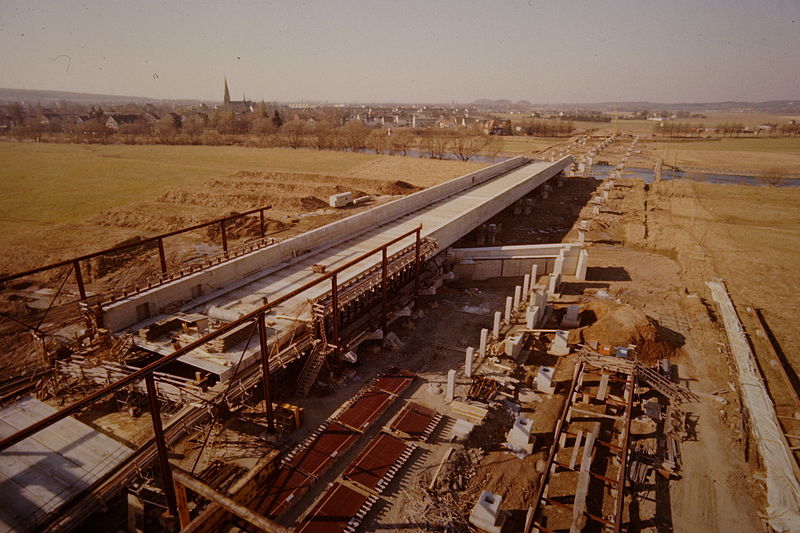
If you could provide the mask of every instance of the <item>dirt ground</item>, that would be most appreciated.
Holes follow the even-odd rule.
[[[630,183],[610,201],[589,232],[590,264],[586,282],[578,287],[589,294],[599,289],[640,310],[656,322],[662,335],[678,347],[672,358],[682,383],[695,392],[710,395],[688,406],[690,434],[682,446],[683,467],[679,478],[671,481],[667,489],[640,494],[639,509],[650,508],[651,516],[631,527],[640,531],[767,531],[761,519],[764,499],[756,452],[745,431],[747,421],[742,419],[738,390],[726,352],[725,336],[703,282],[721,275],[727,278],[734,300],[761,297],[750,305],[763,306],[775,333],[790,347],[796,341],[790,323],[796,312],[786,312],[784,321],[767,310],[782,306],[792,309],[791,293],[783,290],[777,279],[793,282],[790,257],[767,249],[769,241],[759,239],[742,240],[740,234],[778,231],[791,233],[791,216],[776,223],[770,217],[775,205],[797,201],[775,190],[675,182],[646,188],[640,183]],[[407,362],[413,367],[417,357],[426,360],[421,370],[436,369],[440,371],[423,375],[429,381],[444,381],[445,359],[458,366],[464,358],[460,350],[477,341],[464,334],[490,325],[491,312],[502,307],[502,282],[499,287],[480,285],[478,299],[461,305],[473,310],[486,308],[482,320],[470,315],[459,321],[457,332],[448,326],[459,318],[453,314],[455,296],[445,295],[436,312],[445,326],[420,322],[406,345],[415,347]],[[467,457],[468,482],[451,486],[461,510],[467,512],[482,489],[491,490],[504,496],[504,507],[518,523],[536,486],[536,462],[544,457],[546,447],[521,460],[497,449],[489,438],[479,458]],[[426,482],[450,444],[435,442],[428,446],[429,453],[389,498],[391,505],[378,512],[370,531],[426,530],[402,509],[419,509],[419,498],[411,496],[419,484]],[[746,223],[725,218],[724,207],[737,197],[744,202],[755,200],[756,207],[745,211]],[[767,268],[777,271],[772,282],[760,277],[751,290],[752,272],[766,266],[760,258],[764,252],[775,258]],[[554,409],[540,403],[533,410],[534,420],[549,420],[561,405],[557,395]],[[422,386],[414,396],[423,403],[436,404]],[[569,198],[584,187],[571,186],[566,199],[555,194],[555,202],[569,203]],[[431,344],[452,345],[453,350],[436,350]],[[698,223],[701,208],[706,216]],[[575,236],[572,229],[565,240]]]
[[[629,525],[630,531],[719,532],[767,531],[761,518],[765,501],[758,458],[748,433],[727,352],[725,335],[704,282],[722,276],[753,341],[778,412],[793,417],[792,398],[755,327],[755,318],[748,308],[761,310],[792,368],[799,368],[800,332],[793,326],[800,310],[791,288],[800,283],[800,270],[795,265],[800,237],[800,190],[704,184],[678,180],[647,185],[635,180],[622,180],[596,217],[587,204],[600,182],[589,178],[570,178],[546,199],[537,198],[534,213],[528,218],[502,213],[493,221],[502,224],[499,244],[576,241],[578,219],[591,220],[586,240],[590,255],[586,282],[568,281],[556,306],[559,310],[570,302],[602,311],[598,299],[629,307],[655,327],[657,337],[670,345],[669,356],[683,385],[701,395],[699,401],[687,405],[689,436],[681,445],[683,466],[677,479],[660,480],[637,495],[638,521]],[[462,374],[465,347],[478,345],[480,328],[491,328],[492,316],[522,279],[507,278],[467,285],[452,282],[433,296],[422,298],[412,317],[398,321],[394,327],[403,345],[393,350],[362,345],[357,373],[328,396],[297,401],[307,409],[306,426],[291,438],[300,440],[382,369],[396,364],[420,375],[409,395],[413,400],[438,410],[446,417],[428,443],[422,444],[367,518],[366,531],[469,531],[465,519],[483,489],[500,494],[509,517],[508,531],[519,531],[536,490],[542,465],[552,442],[553,427],[564,401],[563,386],[553,395],[520,406],[521,412],[533,419],[537,439],[533,454],[520,458],[501,447],[513,418],[514,405],[500,404],[473,437],[464,444],[450,443],[450,431],[456,415],[442,394],[448,369],[459,368],[456,395],[464,398],[469,381]],[[371,162],[341,176],[271,172],[242,172],[210,181],[204,193],[183,189],[169,191],[153,203],[134,204],[111,211],[88,224],[106,237],[143,228],[135,221],[146,220],[146,226],[188,223],[214,210],[239,209],[278,196],[280,206],[270,213],[270,232],[299,232],[337,217],[318,201],[343,189],[385,199],[446,178],[446,172],[433,169],[426,179],[413,180],[396,168]],[[556,361],[534,351],[527,366],[515,371],[519,379],[540,364],[555,364],[557,384],[570,380],[574,356]],[[337,467],[301,500],[289,520],[299,517],[337,472]],[[449,448],[453,454],[439,475],[434,494],[425,490]],[[614,165],[630,141],[613,144],[603,155]],[[163,220],[164,205],[172,205],[180,220]],[[484,359],[480,367],[489,372],[493,367]],[[799,426],[784,428],[794,434],[800,432]],[[474,243],[469,235],[461,243]]]

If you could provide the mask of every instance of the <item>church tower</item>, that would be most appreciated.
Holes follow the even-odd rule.
[[[231,101],[230,99],[230,95],[229,90],[227,83],[227,79],[225,76],[224,85],[224,103],[225,105],[229,105]]]

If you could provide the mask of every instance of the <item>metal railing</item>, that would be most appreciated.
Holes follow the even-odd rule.
[[[160,413],[160,407],[153,374],[181,356],[201,347],[210,341],[247,323],[254,322],[258,325],[261,359],[262,377],[269,430],[273,431],[269,378],[269,349],[267,342],[265,315],[271,309],[282,304],[324,281],[330,280],[334,312],[333,316],[335,336],[335,343],[339,344],[338,333],[339,311],[337,299],[339,285],[336,277],[347,269],[378,253],[382,253],[382,268],[386,268],[386,254],[389,247],[415,234],[415,294],[419,293],[419,277],[421,269],[421,236],[422,224],[406,232],[281,296],[236,320],[227,324],[189,344],[98,390],[35,423],[0,440],[0,452],[69,416],[82,410],[111,394],[142,379],[146,381],[150,411],[168,507],[174,514],[176,510],[176,500]]]

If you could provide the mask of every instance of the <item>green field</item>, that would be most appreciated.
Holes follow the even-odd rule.
[[[170,189],[202,182],[211,178],[243,170],[259,170],[340,174],[376,159],[375,155],[322,151],[269,148],[146,145],[140,146],[0,142],[0,232],[11,232],[22,228],[65,222],[77,222],[102,210],[136,201],[153,199]]]

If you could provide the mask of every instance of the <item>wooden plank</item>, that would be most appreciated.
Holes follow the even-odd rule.
[[[597,393],[596,398],[601,401],[605,401],[606,397],[609,380],[609,374],[605,373],[602,373],[599,388]]]
[[[581,523],[586,507],[586,501],[590,479],[590,475],[591,459],[595,440],[599,434],[600,424],[595,421],[592,432],[587,435],[580,467],[579,478],[573,505],[573,517],[570,529],[570,533],[577,533],[582,527]]]
[[[584,410],[574,407],[570,407],[570,411],[589,417],[594,417],[611,419],[616,420],[621,420],[625,418],[622,416],[610,415],[602,413],[598,413],[588,410]]]
[[[579,451],[583,437],[583,431],[579,430],[577,434],[576,438],[570,459],[569,466],[570,469],[574,469],[576,464],[577,459],[579,454]]]
[[[589,470],[591,463],[591,455],[595,438],[594,433],[587,434],[587,436],[580,467],[579,476],[573,507],[573,513],[572,522],[570,528],[570,533],[578,533],[582,527],[581,520],[586,507],[586,501],[590,478],[590,474]]]

